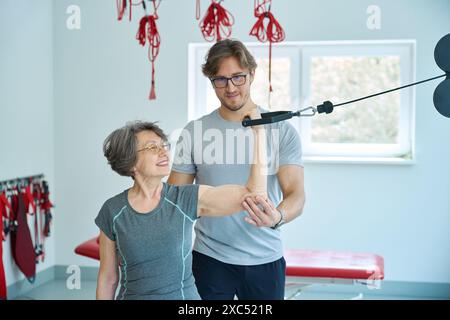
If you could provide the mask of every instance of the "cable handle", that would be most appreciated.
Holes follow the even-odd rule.
[[[242,120],[242,125],[245,127],[259,125],[263,125],[273,123],[290,119],[294,116],[299,116],[299,112],[283,111],[277,111],[275,112],[261,113],[261,118],[259,119],[255,119],[253,120],[248,117],[244,118],[243,122]]]

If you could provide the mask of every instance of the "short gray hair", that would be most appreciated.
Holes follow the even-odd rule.
[[[124,127],[117,129],[107,136],[103,144],[103,152],[108,161],[108,163],[114,171],[123,176],[133,176],[132,168],[134,167],[137,161],[137,133],[144,131],[152,131],[162,139],[167,142],[167,137],[163,130],[156,125],[156,122],[133,121],[126,124]]]

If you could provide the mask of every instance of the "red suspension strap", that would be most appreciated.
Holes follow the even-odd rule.
[[[207,10],[204,16],[199,25],[202,33],[205,40],[211,42],[215,40],[219,41],[230,36],[232,31],[232,27],[234,23],[234,18],[230,12],[220,5],[221,0],[217,1],[216,0],[212,0],[211,4]]]
[[[200,4],[200,0],[196,0],[196,20],[199,20],[200,18],[200,11],[201,13]]]
[[[150,101],[156,99],[155,88],[155,61],[158,55],[161,41],[160,36],[157,29],[156,20],[158,19],[157,10],[161,2],[160,0],[156,5],[156,0],[152,0],[154,11],[153,15],[145,15],[140,21],[139,29],[136,35],[136,38],[142,46],[145,46],[147,40],[149,44],[149,48],[148,55],[149,59],[152,64],[152,73],[151,88],[149,98]],[[145,12],[146,10],[145,2],[142,2]]]
[[[50,227],[53,217],[51,213],[51,208],[54,207],[52,203],[49,198],[50,193],[49,191],[49,187],[47,181],[43,180],[42,183],[41,198],[40,205],[40,209],[44,214],[45,220],[44,224],[43,233],[45,237],[49,237],[50,235]]]
[[[33,194],[31,192],[31,186],[29,185],[28,184],[25,188],[24,196],[24,200],[26,213],[30,215],[34,215],[36,211],[36,205],[34,202]],[[31,210],[30,212],[29,208],[31,204]]]
[[[118,16],[118,20],[120,21],[122,20],[127,6],[127,2],[128,2],[129,10],[129,21],[133,20],[132,19],[132,6],[136,6],[141,5],[144,0],[141,0],[141,1],[137,3],[133,3],[132,0],[116,0],[117,12]]]
[[[127,0],[116,0],[117,12],[118,16],[118,20],[121,21],[124,15],[126,7]]]
[[[2,230],[2,234],[0,237],[0,300],[5,300],[7,297],[7,293],[6,280],[4,268],[3,263],[3,242],[6,238],[5,231],[4,233],[3,217],[6,216],[6,210],[7,210],[2,202],[0,202],[0,227]]]
[[[3,194],[4,193],[0,194],[0,220],[1,222],[0,227],[1,231],[0,242],[5,241],[6,241],[6,225],[7,227],[6,220],[5,220],[5,224],[3,220],[4,219],[6,219],[8,216],[6,207],[3,203],[1,197]]]
[[[10,220],[13,209],[11,204],[4,190],[0,195],[0,215],[1,213],[3,219],[3,223],[0,227],[2,230],[2,236],[0,240],[1,240],[5,241],[10,229]]]
[[[13,209],[11,204],[4,190],[0,194],[0,229],[2,230],[2,234],[0,238],[0,300],[4,300],[7,299],[7,293],[6,280],[4,268],[3,263],[3,241],[6,241],[6,236],[7,238],[10,228],[10,218],[12,214]]]
[[[264,42],[269,41],[269,89],[271,93],[273,91],[271,81],[271,71],[272,49],[272,43],[280,42],[284,40],[285,36],[283,29],[277,20],[276,20],[271,12],[271,4],[272,0],[254,0],[254,15],[257,19],[257,21],[254,25],[250,32],[250,36],[255,36],[260,42]],[[267,26],[265,26],[265,19],[268,19]]]
[[[36,264],[40,258],[43,263],[45,258],[44,247],[44,239],[45,239],[42,221],[42,211],[40,210],[40,206],[42,198],[42,192],[40,183],[32,183],[33,195],[33,201],[36,205],[35,218],[35,242]]]
[[[7,296],[7,292],[6,281],[5,273],[3,263],[3,242],[0,238],[0,300],[6,300]],[[0,222],[2,222],[2,217],[0,217]]]

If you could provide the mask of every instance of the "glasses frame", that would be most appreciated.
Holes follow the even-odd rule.
[[[167,142],[165,142],[161,144],[156,144],[154,143],[142,148],[136,151],[139,152],[146,150],[149,150],[152,154],[156,155],[161,153],[161,150],[163,150],[167,152],[171,150],[171,143],[166,141]],[[155,152],[150,149],[154,146],[158,147],[157,148],[157,151]]]
[[[226,77],[222,76],[218,77],[214,77],[210,78],[210,80],[212,84],[213,87],[217,89],[222,89],[227,87],[228,86],[228,82],[231,81],[233,85],[237,87],[245,85],[247,81],[247,77],[249,74],[250,73],[247,73],[243,74],[237,74],[231,77]],[[214,81],[219,79],[226,79],[227,81],[225,86],[221,87],[216,86]],[[234,77],[238,77],[239,76],[243,76],[244,78],[244,82],[241,84],[235,84],[233,80]]]

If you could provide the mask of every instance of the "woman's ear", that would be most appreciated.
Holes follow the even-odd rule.
[[[254,70],[250,72],[250,84],[253,82],[255,74],[255,70]]]
[[[137,170],[135,166],[131,169],[131,176],[133,179],[134,181],[136,174]]]

